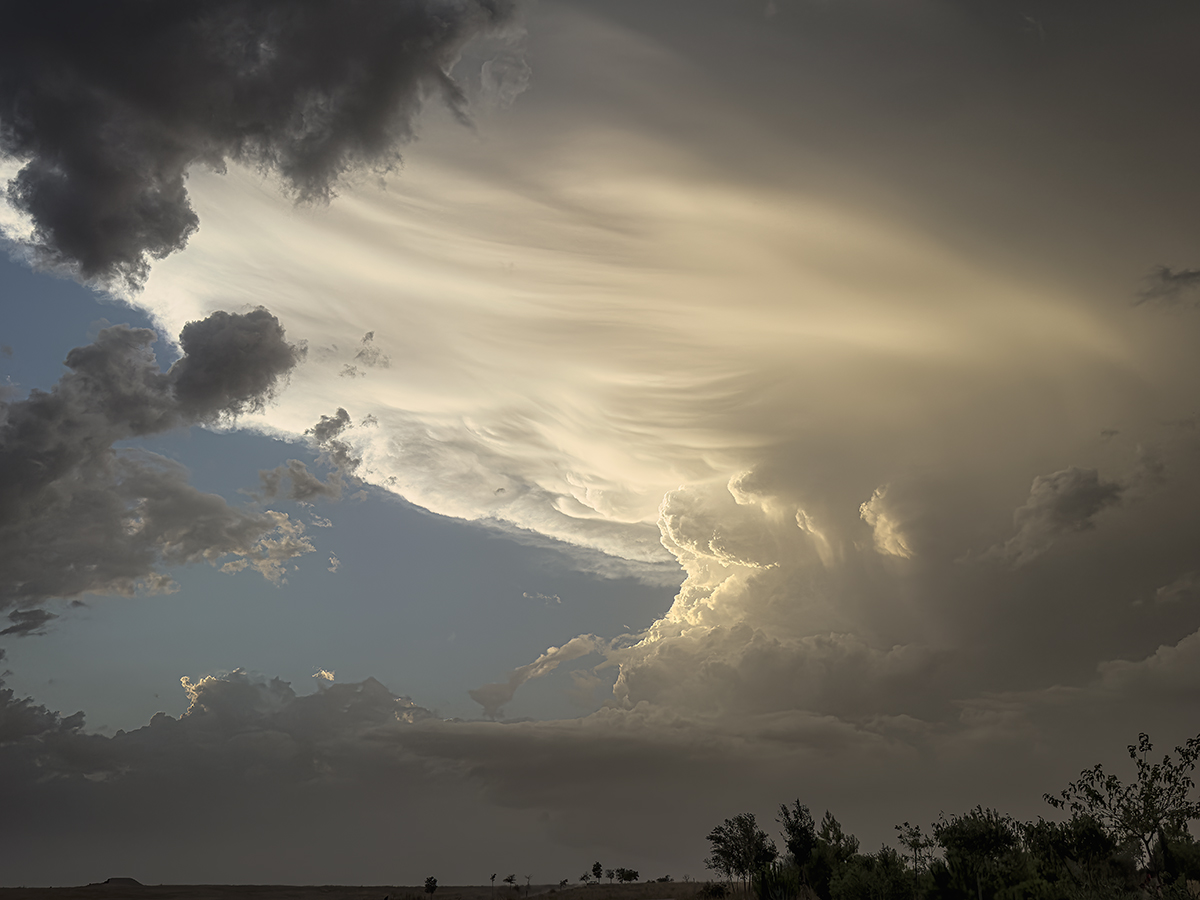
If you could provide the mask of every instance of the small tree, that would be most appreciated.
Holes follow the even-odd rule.
[[[809,808],[796,799],[791,808],[781,803],[776,821],[783,826],[785,847],[787,852],[802,871],[808,862],[816,846],[817,839],[815,826]]]
[[[430,876],[425,879],[424,886],[424,892],[432,896],[437,888],[437,878]]]
[[[517,878],[514,872],[505,877],[503,881],[513,887],[515,887]]]
[[[744,889],[748,889],[750,880],[753,875],[773,862],[778,854],[774,843],[757,825],[755,817],[752,813],[744,813],[726,820],[707,835],[707,839],[712,845],[712,856],[705,860],[706,867],[725,874],[727,878],[737,875],[742,879]]]
[[[615,873],[617,878],[621,883],[634,882],[639,879],[639,871],[626,868],[616,868]]]
[[[854,835],[845,833],[840,824],[830,811],[826,811],[816,837],[816,843],[803,874],[806,883],[822,898],[829,898],[833,878],[858,851],[859,845],[858,839]]]
[[[937,841],[931,836],[925,836],[920,825],[912,825],[907,821],[902,824],[893,826],[898,833],[898,839],[901,845],[911,855],[912,873],[912,891],[914,899],[918,896],[918,887],[922,874],[927,871],[933,859],[932,849],[936,846]]]
[[[490,877],[491,885],[491,894],[494,898],[494,886],[495,880],[497,876],[497,873],[492,873]]]
[[[945,849],[947,868],[960,880],[960,886],[968,891],[973,887],[977,897],[982,900],[984,885],[1004,881],[1001,870],[1010,854],[1020,849],[1020,831],[1018,825],[1010,816],[979,806],[961,816],[942,817],[932,828],[935,839]]]
[[[615,876],[614,869],[606,869],[604,874],[611,884]]]
[[[604,869],[599,861],[595,861],[591,871],[595,881],[599,882],[602,877]]]
[[[1153,747],[1147,734],[1140,732],[1137,744],[1128,745],[1127,750],[1136,767],[1137,781],[1126,785],[1117,776],[1106,774],[1100,764],[1081,772],[1080,777],[1056,796],[1045,794],[1044,798],[1051,806],[1093,819],[1120,844],[1132,846],[1153,878],[1158,878],[1162,850],[1170,839],[1186,834],[1188,822],[1200,818],[1200,803],[1187,799],[1194,786],[1191,774],[1200,758],[1200,735],[1191,738],[1183,745],[1175,748],[1178,760],[1166,753],[1161,763],[1151,764],[1148,759]]]

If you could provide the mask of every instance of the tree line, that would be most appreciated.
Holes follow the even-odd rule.
[[[876,852],[861,852],[858,839],[847,833],[828,810],[818,824],[800,799],[780,805],[776,819],[782,830],[783,850],[759,826],[753,813],[742,813],[724,821],[707,835],[712,850],[704,865],[726,881],[706,886],[705,895],[717,899],[735,887],[758,900],[1128,900],[1147,898],[1200,898],[1200,844],[1189,834],[1189,823],[1200,818],[1200,803],[1189,799],[1195,784],[1191,776],[1200,758],[1200,734],[1153,763],[1151,739],[1144,733],[1127,750],[1136,767],[1136,780],[1126,783],[1097,765],[1084,771],[1060,793],[1043,795],[1049,805],[1067,816],[1065,820],[1025,822],[981,805],[958,815],[943,815],[927,829],[906,822],[896,826],[898,849],[885,845]]]
[[[602,878],[607,878],[610,884],[615,880],[623,884],[638,881],[640,876],[638,870],[622,867],[611,868],[607,869],[597,860],[589,871],[585,871],[579,880],[585,884],[599,884]],[[559,886],[566,886],[565,879]]]

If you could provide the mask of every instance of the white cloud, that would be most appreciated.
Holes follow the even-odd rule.
[[[888,487],[884,485],[876,489],[869,500],[863,503],[860,508],[860,516],[873,529],[875,549],[882,554],[910,558],[914,555],[908,539],[888,509],[886,499]]]

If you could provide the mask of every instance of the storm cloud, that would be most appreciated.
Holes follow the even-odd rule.
[[[35,256],[42,265],[66,269],[83,279],[141,285],[151,261],[181,249],[200,225],[185,188],[189,169],[197,164],[220,170],[232,159],[278,173],[299,201],[327,200],[341,175],[356,169],[386,170],[398,164],[398,148],[414,136],[415,117],[427,97],[437,94],[461,116],[465,98],[448,71],[465,41],[508,20],[512,0],[396,0],[392,2],[201,0],[162,4],[123,0],[113,3],[4,4],[0,46],[0,153],[23,164],[8,188],[7,200],[32,218]]]
[[[171,860],[171,878],[356,879],[393,863],[395,845],[431,869],[439,840],[459,855],[445,867],[479,879],[507,864],[460,852],[517,835],[568,876],[581,848],[612,847],[642,870],[698,871],[705,832],[727,815],[792,799],[832,810],[871,847],[892,837],[891,826],[982,802],[1029,818],[1047,812],[1039,798],[1143,729],[1169,742],[1189,725],[1200,671],[1195,576],[1200,479],[1194,422],[1200,319],[1160,308],[1189,298],[1191,268],[1158,273],[1156,308],[1130,303],[1131,286],[1159,259],[1187,261],[1197,244],[1196,120],[1177,113],[1196,104],[1195,4],[1035,4],[1023,15],[1006,4],[780,4],[766,30],[758,6],[715,0],[651,4],[566,1],[542,5],[527,37],[538,83],[471,143],[450,119],[429,123],[386,189],[348,183],[340,203],[311,216],[232,163],[226,176],[196,165],[187,186],[206,229],[156,269],[140,301],[172,328],[228,302],[267,303],[315,348],[261,427],[304,439],[338,472],[322,482],[299,460],[266,472],[266,488],[311,503],[349,474],[436,512],[613,555],[606,571],[668,570],[679,592],[616,629],[583,602],[536,604],[535,629],[504,606],[526,587],[495,573],[498,592],[468,598],[499,624],[439,634],[405,598],[415,578],[387,552],[338,547],[338,618],[383,635],[381,657],[424,673],[420,655],[398,651],[384,625],[395,610],[433,656],[501,650],[457,682],[494,721],[441,722],[371,681],[297,696],[286,683],[237,672],[187,680],[191,708],[114,737],[87,736],[28,703],[34,733],[9,748],[0,801],[26,811],[8,872],[54,872],[59,858]],[[96,390],[95,408],[150,433],[165,422],[254,410],[255,381],[239,376],[207,398],[197,377],[185,417],[176,385],[163,404],[150,374],[140,392]],[[499,80],[524,85],[523,65],[499,56],[481,78],[503,108]],[[95,810],[117,810],[122,822],[63,841],[63,821],[98,821]],[[582,719],[548,720],[556,692],[586,705]],[[340,671],[369,672],[357,645],[340,660],[304,659]],[[499,808],[504,820],[484,841],[465,836]],[[128,356],[145,350],[129,331],[108,336]],[[25,867],[26,837],[52,863]],[[167,464],[121,451],[143,472]],[[225,567],[247,568],[258,558],[234,554]],[[455,807],[461,788],[485,800]],[[387,863],[363,857],[387,843]]]
[[[18,609],[10,612],[8,618],[12,625],[0,631],[0,636],[14,635],[20,637],[41,633],[45,625],[59,616],[43,609],[32,609],[24,610]]]
[[[1024,565],[1047,551],[1060,536],[1094,528],[1096,518],[1103,510],[1120,503],[1124,487],[1116,482],[1103,480],[1095,469],[1083,469],[1074,466],[1046,475],[1039,475],[1033,480],[1028,501],[1014,512],[1013,519],[1018,531],[1001,546],[988,551],[991,556],[1008,559],[1014,566]]]
[[[282,578],[282,563],[312,549],[300,524],[275,511],[237,509],[220,497],[191,488],[185,468],[167,458],[135,448],[114,448],[118,442],[193,424],[227,419],[264,404],[303,356],[302,348],[287,342],[278,320],[264,309],[241,314],[217,313],[183,328],[180,339],[184,354],[167,372],[161,371],[151,347],[156,337],[152,330],[115,326],[101,330],[92,344],[72,350],[64,361],[69,370],[50,391],[33,390],[26,399],[0,402],[0,608],[96,592],[132,593],[138,586],[151,591],[171,589],[169,581],[158,573],[159,566],[235,557],[231,570],[252,566],[272,580]],[[17,611],[12,633],[24,633],[41,613]]]

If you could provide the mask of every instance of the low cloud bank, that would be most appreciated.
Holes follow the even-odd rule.
[[[448,721],[372,679],[345,684],[322,672],[313,693],[299,696],[288,683],[239,671],[181,681],[191,703],[179,718],[159,713],[144,727],[110,736],[88,733],[82,712],[65,717],[0,685],[0,798],[21,828],[7,835],[0,855],[11,878],[28,883],[96,879],[95,866],[117,866],[152,879],[194,880],[416,883],[430,867],[467,883],[481,883],[507,859],[546,880],[567,876],[601,848],[647,870],[703,876],[704,834],[723,818],[750,808],[765,817],[791,798],[834,813],[870,846],[891,838],[895,821],[923,821],[982,802],[1028,818],[1047,812],[1039,799],[1098,758],[1119,762],[1130,711],[1164,744],[1186,735],[1163,691],[1184,692],[1190,703],[1200,645],[1194,636],[1140,660],[1106,662],[1080,685],[961,696],[953,717],[923,717],[855,703],[855,691],[876,679],[897,679],[895,709],[903,708],[906,683],[929,675],[937,660],[905,649],[877,655],[845,638],[817,640],[783,653],[760,643],[745,655],[765,657],[764,673],[785,656],[825,661],[830,677],[824,681],[816,670],[778,670],[800,690],[789,709],[713,705],[706,711],[672,697],[607,707],[581,719],[543,722]],[[717,683],[701,671],[696,690],[711,692]],[[861,674],[855,685],[839,683],[853,670]],[[481,849],[464,855],[464,840]]]

